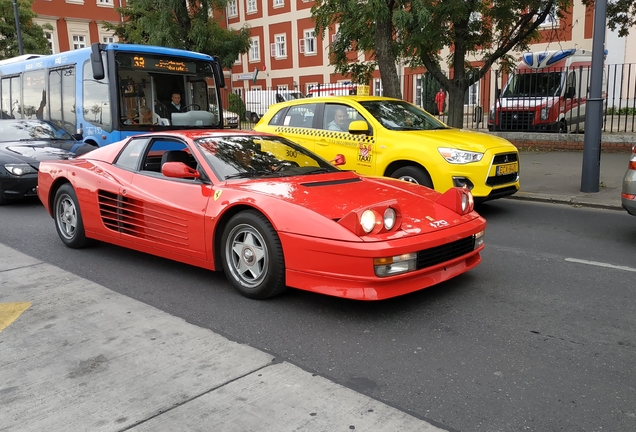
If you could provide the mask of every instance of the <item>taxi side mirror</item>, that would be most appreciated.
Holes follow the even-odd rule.
[[[369,127],[366,121],[362,120],[355,120],[350,123],[349,128],[349,133],[354,134],[368,135],[369,133]]]
[[[344,155],[342,154],[337,154],[334,159],[330,161],[331,164],[335,166],[339,166],[347,164],[346,163],[346,159]]]

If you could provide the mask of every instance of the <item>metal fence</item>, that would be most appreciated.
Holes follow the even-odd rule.
[[[492,70],[484,77],[469,88],[464,97],[464,128],[483,130],[563,132],[577,133],[584,129],[585,111],[584,101],[589,95],[590,67],[577,67],[568,69],[556,68],[510,76],[499,71]],[[604,66],[603,89],[604,104],[602,118],[603,132],[636,133],[636,64],[615,64]],[[412,74],[401,76],[403,99],[433,112],[435,94],[439,89],[439,83],[430,81],[427,74]],[[252,97],[245,101],[249,88],[226,90],[222,92],[224,110],[242,105],[246,111],[239,128],[250,129],[256,120]],[[265,107],[281,100],[274,88],[263,90],[263,96],[258,102]],[[382,95],[381,83],[376,79],[369,86],[370,94]],[[306,95],[309,89],[289,86],[284,92],[295,91]],[[257,115],[263,115],[263,106],[259,106]],[[446,107],[442,121],[448,120]],[[234,102],[230,102],[230,93],[234,93]],[[237,106],[236,97],[242,100]],[[560,122],[565,121],[565,129]]]

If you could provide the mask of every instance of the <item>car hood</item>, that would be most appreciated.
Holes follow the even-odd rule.
[[[65,160],[73,158],[77,155],[63,148],[53,147],[47,144],[39,145],[30,144],[11,144],[2,147],[2,159],[6,161],[5,163],[29,163],[36,166],[42,161],[47,160]]]
[[[462,216],[434,201],[442,194],[425,187],[389,178],[363,177],[351,172],[342,172],[329,174],[299,176],[271,180],[267,179],[226,183],[226,187],[245,191],[252,195],[256,193],[274,197],[313,211],[331,220],[338,221],[353,211],[364,209],[377,204],[393,200],[399,207],[402,219],[402,231],[394,237],[437,231],[463,223],[478,217],[475,212]],[[433,221],[445,221],[441,228],[434,226]]]
[[[517,151],[515,146],[506,139],[490,134],[479,132],[453,128],[446,129],[415,131],[401,131],[397,132],[401,143],[409,143],[412,145],[419,145],[454,148],[463,150],[479,152],[483,153],[494,148],[498,148],[497,151]],[[508,148],[502,150],[500,147]]]

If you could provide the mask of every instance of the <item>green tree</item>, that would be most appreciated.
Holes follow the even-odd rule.
[[[24,54],[49,54],[50,50],[48,41],[45,37],[43,27],[38,25],[33,22],[33,18],[37,16],[32,10],[33,0],[18,0],[18,13],[20,24],[23,49]],[[6,59],[20,55],[13,4],[13,0],[0,0],[0,59]],[[52,26],[48,25],[43,26],[48,30],[52,30]]]
[[[246,119],[245,115],[246,109],[245,103],[243,101],[237,94],[231,93],[228,96],[228,110],[237,113],[239,116],[241,121],[245,121]]]
[[[397,61],[402,61],[410,66],[424,66],[448,93],[449,125],[457,127],[463,126],[464,96],[470,86],[482,78],[496,62],[506,65],[515,63],[508,52],[528,50],[529,44],[538,38],[538,27],[551,13],[561,17],[571,4],[572,0],[395,0],[317,0],[311,12],[315,20],[317,34],[323,34],[330,27],[338,24],[337,38],[330,46],[332,62],[337,72],[347,74],[355,68],[354,63],[363,63],[368,70],[379,68],[385,95],[402,98],[396,66]],[[357,50],[371,52],[371,61],[358,60],[352,62],[346,55],[352,47]],[[484,65],[472,68],[467,60],[470,56]],[[448,58],[442,58],[440,52],[447,47],[452,48]],[[445,74],[442,63],[452,70],[450,77]]]
[[[162,46],[189,50],[219,56],[223,67],[228,68],[232,66],[240,54],[246,53],[249,49],[251,43],[249,29],[245,26],[238,30],[231,30],[221,27],[217,21],[213,19],[211,11],[224,11],[228,0],[128,0],[125,7],[116,9],[126,18],[123,22],[116,24],[104,23],[104,27],[114,31],[125,42]]]

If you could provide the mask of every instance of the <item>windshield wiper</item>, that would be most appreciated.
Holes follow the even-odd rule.
[[[301,174],[317,174],[322,173],[333,172],[335,171],[330,168],[329,168],[322,167],[307,171]]]
[[[279,176],[279,174],[271,171],[261,170],[251,171],[239,172],[231,174],[226,175],[225,178],[226,180],[230,179],[243,178],[250,178],[264,176]]]

